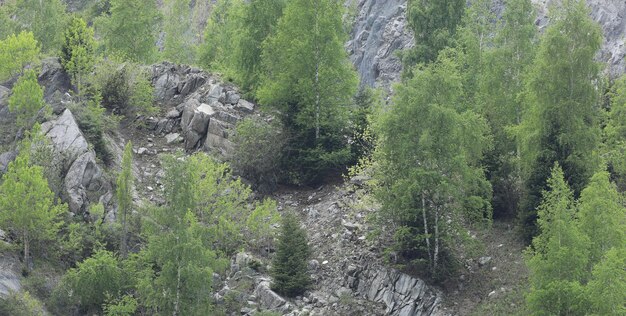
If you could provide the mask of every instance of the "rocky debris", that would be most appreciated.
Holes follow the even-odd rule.
[[[478,260],[478,265],[482,267],[490,263],[492,259],[492,258],[488,256],[484,256],[486,257],[480,257]]]
[[[166,103],[182,103],[186,96],[192,93],[207,82],[209,76],[198,69],[183,65],[177,65],[167,62],[163,62],[152,66],[152,80],[155,90],[155,96],[157,100]]]
[[[241,112],[250,114],[254,112],[254,108],[255,108],[254,104],[243,99],[239,99],[239,100],[235,106],[235,109]]]
[[[182,141],[182,138],[179,133],[170,133],[165,136],[166,142],[168,144],[177,143]]]
[[[166,114],[166,118],[169,119],[175,119],[180,117],[181,115],[181,113],[175,108],[171,110]]]
[[[4,298],[13,292],[21,291],[21,276],[20,278],[21,265],[19,260],[16,255],[12,255],[8,253],[0,254],[0,298]]]
[[[279,295],[270,289],[270,285],[268,281],[263,281],[258,284],[254,292],[254,296],[258,298],[261,307],[265,309],[279,311],[283,313],[287,312],[291,309],[291,305],[283,298]]]
[[[51,141],[55,150],[55,154],[53,158],[55,164],[61,164],[63,170],[67,170],[63,182],[62,195],[68,204],[71,212],[75,214],[84,213],[90,201],[89,197],[89,193],[96,193],[102,189],[102,172],[96,161],[96,156],[94,151],[90,149],[86,139],[80,130],[70,110],[66,109],[59,117],[55,119],[42,124],[42,131]]]
[[[385,1],[367,0],[358,1],[356,21],[354,23],[350,38],[346,45],[351,59],[360,76],[361,84],[373,87],[381,85],[388,88],[391,83],[399,80],[402,70],[402,64],[396,53],[399,50],[410,48],[415,45],[413,36],[408,27],[405,15],[407,5],[405,0],[389,0]]]
[[[58,91],[62,95],[70,91],[72,87],[69,75],[65,71],[60,63],[59,58],[53,57],[42,59],[42,69],[38,79],[39,84],[44,88],[44,98],[46,102],[53,103],[52,100],[53,95]]]

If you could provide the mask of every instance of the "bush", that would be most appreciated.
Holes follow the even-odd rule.
[[[6,299],[0,299],[0,315],[27,316],[34,316],[45,315],[43,307],[41,303],[27,292],[21,293],[13,293],[9,295]]]
[[[75,105],[71,108],[76,117],[77,123],[91,145],[92,144],[98,158],[100,158],[105,164],[109,164],[113,157],[111,152],[108,147],[105,137],[104,138],[105,132],[117,125],[116,117],[112,116],[106,116],[104,107],[100,106],[97,96],[94,100],[88,101],[86,105]]]
[[[129,115],[137,113],[148,114],[154,112],[155,109],[152,104],[153,98],[153,88],[148,77],[148,73],[138,65],[118,62],[114,59],[101,61],[96,67],[95,75],[92,83],[96,90],[102,97],[102,104],[105,108],[114,112]]]
[[[275,189],[277,183],[280,164],[285,141],[281,127],[277,124],[265,121],[259,117],[249,117],[240,122],[236,128],[236,133],[233,138],[236,148],[231,163],[232,168],[246,179],[250,180],[256,189],[263,192],[269,192]]]

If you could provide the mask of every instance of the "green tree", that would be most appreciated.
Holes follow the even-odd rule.
[[[17,24],[19,30],[30,31],[34,34],[35,39],[41,44],[41,51],[49,53],[55,53],[60,49],[62,42],[63,32],[66,26],[67,20],[66,7],[64,1],[60,0],[49,0],[45,1],[35,0],[16,0],[14,13]]]
[[[610,171],[619,187],[623,191],[626,186],[626,159],[624,159],[626,151],[626,76],[622,76],[614,81],[613,85],[607,94],[609,106],[604,113],[604,118],[602,134],[601,154],[603,159],[607,163],[609,172]]]
[[[164,7],[165,12],[164,17],[164,27],[165,37],[163,54],[165,58],[174,62],[179,63],[192,64],[195,60],[195,55],[196,49],[194,43],[194,30],[192,26],[191,5],[190,0],[166,0]]]
[[[613,248],[607,251],[601,261],[593,267],[593,276],[586,288],[589,302],[591,306],[590,310],[592,315],[626,315],[626,271],[624,268],[626,265],[626,248],[623,243],[616,248]]]
[[[541,38],[538,52],[527,79],[525,97],[528,107],[522,118],[522,124],[518,130],[520,138],[526,190],[521,210],[521,217],[527,238],[536,234],[536,207],[547,184],[546,179],[550,169],[556,161],[562,166],[567,181],[573,190],[575,196],[579,195],[598,166],[597,152],[599,136],[598,120],[599,116],[598,98],[600,66],[594,59],[602,41],[601,31],[599,27],[589,16],[589,12],[583,0],[566,0],[559,6],[552,9],[556,16]]]
[[[105,250],[99,250],[94,255],[82,262],[78,263],[77,267],[69,270],[64,276],[62,280],[62,286],[64,286],[73,293],[73,299],[75,299],[85,313],[89,311],[101,311],[101,306],[112,297],[117,297],[120,293],[125,283],[123,272],[118,261],[112,253]]]
[[[54,205],[54,193],[49,189],[48,184],[44,177],[42,167],[29,165],[29,159],[28,152],[24,151],[9,165],[8,171],[3,177],[3,181],[0,187],[0,222],[3,228],[13,232],[23,247],[23,261],[27,271],[30,271],[31,245],[35,242],[47,241],[55,239],[62,223],[59,217],[68,210],[65,204]]]
[[[166,195],[166,205],[154,208],[151,213],[151,220],[145,222],[148,229],[148,242],[140,257],[146,269],[141,274],[138,286],[140,298],[151,313],[157,313],[161,315],[206,315],[211,313],[211,298],[207,293],[211,291],[213,268],[220,267],[220,262],[208,245],[204,243],[204,232],[194,213],[195,184],[191,164],[178,160],[174,155],[164,159],[165,172],[164,184]]]
[[[33,35],[32,32],[20,32],[18,35],[12,34],[5,39],[0,41],[0,80],[4,80],[19,74],[22,74],[25,67],[30,64],[34,64],[38,60],[39,50],[38,44]]]
[[[517,210],[522,188],[520,158],[520,149],[511,129],[520,124],[522,119],[522,114],[525,108],[521,96],[524,90],[524,77],[532,63],[536,51],[537,33],[533,11],[533,6],[530,0],[510,0],[507,4],[500,23],[497,28],[493,47],[486,50],[483,56],[483,64],[489,67],[482,67],[483,72],[479,79],[476,100],[477,107],[480,112],[488,121],[494,140],[494,148],[486,154],[485,163],[488,177],[494,189],[493,201],[494,214],[509,215],[514,214]]]
[[[426,262],[431,276],[439,276],[447,270],[455,243],[463,241],[456,238],[459,226],[464,222],[491,220],[489,198],[492,190],[484,175],[480,163],[484,151],[489,148],[490,140],[486,123],[482,118],[464,105],[462,78],[456,50],[443,51],[435,63],[415,68],[413,77],[399,86],[391,108],[379,114],[379,119],[375,126],[375,131],[379,138],[378,146],[374,156],[377,167],[376,178],[379,185],[376,189],[375,195],[382,204],[381,215],[386,222],[391,222],[400,253],[408,259],[416,259],[415,263]]]
[[[526,298],[530,310],[537,315],[582,315],[585,307],[584,292],[582,281],[586,279],[589,249],[589,238],[580,231],[575,220],[576,213],[573,194],[564,178],[564,174],[558,163],[555,163],[551,177],[547,180],[548,190],[543,192],[543,199],[537,211],[538,215],[537,223],[540,233],[533,239],[532,246],[526,251],[527,257],[526,263],[530,270],[530,281],[531,289]]]
[[[132,144],[129,140],[125,146],[121,164],[121,170],[117,178],[116,194],[118,206],[118,216],[122,229],[120,244],[120,254],[122,258],[126,258],[128,245],[127,246],[128,230],[128,218],[131,214],[133,205],[132,200],[133,179],[132,168]]]
[[[600,261],[606,252],[615,247],[619,247],[626,244],[626,209],[622,204],[622,198],[618,192],[616,186],[610,182],[609,172],[598,172],[591,179],[589,184],[582,192],[579,201],[579,211],[578,218],[580,225],[580,230],[590,238],[590,249],[589,266],[591,267]]]
[[[240,42],[242,23],[242,13],[244,4],[242,0],[218,0],[212,10],[211,15],[207,23],[204,34],[204,44],[200,46],[199,60],[201,65],[214,72],[220,72],[229,79],[237,79],[236,62],[236,53],[239,49],[238,46]]]
[[[278,110],[284,126],[289,134],[290,140],[285,167],[289,171],[298,173],[306,180],[313,179],[323,171],[342,166],[351,159],[350,151],[344,136],[350,136],[346,129],[353,97],[356,92],[357,80],[355,73],[343,47],[344,39],[342,24],[342,4],[332,0],[296,0],[288,2],[274,34],[267,38],[264,44],[263,55],[264,74],[257,95],[260,102]]]
[[[111,0],[110,15],[105,15],[99,18],[96,22],[96,28],[102,37],[106,51],[110,53],[118,53],[130,60],[136,62],[152,62],[156,55],[156,49],[158,26],[160,22],[161,16],[155,0]]]
[[[239,46],[238,47],[237,66],[240,79],[240,84],[244,91],[254,93],[258,87],[261,75],[262,67],[261,69],[262,44],[267,37],[274,34],[279,19],[282,15],[285,4],[285,0],[255,0],[244,6],[242,17],[242,33]]]
[[[30,69],[21,76],[13,87],[11,96],[9,98],[9,110],[17,115],[17,122],[18,126],[28,129],[32,126],[39,110],[46,105],[43,99],[43,90],[40,86],[37,80],[37,75],[34,70]]]
[[[61,62],[66,71],[72,76],[73,82],[76,86],[79,93],[83,93],[82,88],[84,83],[85,77],[93,71],[95,63],[95,47],[96,43],[94,37],[94,32],[92,28],[88,27],[85,21],[78,17],[73,17],[69,23],[65,31],[63,44],[61,50]]]
[[[300,295],[306,291],[311,282],[308,272],[308,260],[310,256],[310,251],[307,239],[306,230],[301,227],[298,219],[294,213],[287,213],[282,215],[281,228],[281,233],[279,237],[277,250],[273,261],[271,273],[273,280],[272,289],[286,296],[293,297]]]
[[[410,71],[412,66],[421,63],[428,63],[436,60],[439,51],[448,46],[455,35],[457,27],[461,21],[466,5],[466,0],[408,0],[407,19],[412,30],[415,35],[416,47],[408,51],[403,57],[404,67],[405,71]]]

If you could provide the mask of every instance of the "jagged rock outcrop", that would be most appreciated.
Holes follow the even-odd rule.
[[[346,44],[350,57],[358,72],[362,85],[389,87],[390,83],[399,80],[402,69],[402,64],[396,53],[400,50],[413,47],[415,43],[412,33],[408,27],[405,13],[407,5],[405,0],[389,0],[385,1],[367,0],[359,0],[357,6],[357,14],[351,34],[350,39]],[[349,3],[356,0],[348,0]]]
[[[343,268],[346,273],[344,280],[344,285],[357,293],[361,296],[371,301],[384,303],[386,307],[385,313],[388,315],[409,316],[416,315],[435,315],[441,302],[441,294],[434,290],[422,280],[410,276],[393,269],[385,268],[381,266],[360,266],[352,264],[348,264]]]
[[[159,101],[168,106],[174,106],[168,110],[164,118],[149,118],[146,125],[157,133],[163,135],[175,133],[180,133],[187,151],[202,150],[217,153],[225,157],[229,157],[235,148],[231,140],[235,125],[244,117],[253,113],[255,106],[252,102],[244,100],[236,89],[232,86],[221,83],[217,78],[193,68],[166,63],[162,63],[153,66],[153,81],[155,85],[155,95]]]
[[[347,5],[357,1],[357,16],[352,29],[349,40],[346,44],[350,57],[360,76],[362,85],[389,87],[390,83],[398,81],[402,67],[400,60],[396,55],[396,51],[413,47],[415,43],[406,20],[406,12],[407,0],[390,0],[384,1],[370,0],[346,0]],[[626,33],[626,2],[619,0],[586,0],[591,10],[591,17],[600,24],[604,35],[604,42],[598,56],[599,60],[607,63],[607,70],[612,78],[618,77],[626,71],[626,47],[625,43]],[[532,0],[537,9],[537,19],[536,23],[542,30],[549,22],[549,8],[554,0]],[[494,12],[499,15],[504,9],[503,0],[494,0]]]
[[[84,213],[90,202],[98,202],[98,197],[89,198],[92,194],[97,195],[102,187],[102,172],[99,166],[97,165],[95,152],[90,148],[86,139],[80,130],[70,110],[66,109],[59,117],[55,119],[42,124],[42,131],[51,141],[55,149],[54,164],[61,164],[61,170],[66,171],[63,182],[62,195],[69,205],[70,211],[76,214]]]
[[[54,57],[50,57],[42,60],[42,67],[41,72],[38,77],[38,81],[44,90],[44,100],[50,104],[54,95],[57,91],[62,95],[70,91],[72,87],[70,78],[61,65],[59,58]]]

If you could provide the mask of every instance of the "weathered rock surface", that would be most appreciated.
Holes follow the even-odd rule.
[[[54,164],[62,164],[62,170],[67,170],[63,182],[63,186],[62,195],[69,205],[70,211],[76,214],[83,213],[91,201],[89,197],[90,193],[97,193],[102,187],[101,179],[102,177],[102,172],[96,161],[96,154],[90,149],[86,139],[80,130],[70,110],[66,109],[59,117],[55,119],[42,124],[42,131],[51,141],[55,149]]]
[[[389,0],[385,1],[369,0],[346,0],[347,6],[357,1],[357,15],[346,47],[352,61],[360,76],[362,85],[389,87],[391,82],[398,81],[402,67],[400,60],[396,55],[396,51],[413,47],[415,42],[406,20],[406,12],[407,0]],[[626,2],[619,0],[587,0],[591,13],[591,17],[600,24],[604,37],[604,42],[598,56],[599,60],[608,64],[607,70],[613,79],[626,71],[626,47],[625,43],[626,33]],[[542,31],[549,22],[549,8],[554,0],[532,0],[537,9],[537,19],[536,23]],[[502,0],[494,0],[494,12],[501,14],[505,8]]]
[[[0,154],[0,174],[5,173],[7,170],[9,163],[13,161],[16,157],[17,153],[13,151],[11,151]]]
[[[0,298],[7,297],[11,292],[15,292],[20,291],[21,287],[21,276],[20,278],[21,265],[19,259],[15,255],[5,254],[0,254]]]
[[[44,88],[44,98],[46,102],[51,102],[54,94],[57,91],[63,95],[72,89],[70,78],[63,68],[58,58],[53,57],[42,60],[42,69],[38,79],[39,84]]]
[[[155,96],[164,103],[176,107],[168,110],[166,116],[160,119],[154,118],[146,119],[146,126],[157,133],[162,135],[180,132],[184,142],[184,146],[187,151],[202,150],[214,152],[228,158],[232,153],[235,146],[230,139],[233,134],[235,125],[245,116],[254,113],[255,105],[251,102],[242,99],[235,87],[221,83],[219,79],[196,69],[164,62],[153,66],[153,82],[155,86]]]
[[[385,1],[367,0],[359,0],[357,7],[357,14],[351,34],[350,39],[346,44],[351,59],[360,76],[361,84],[369,86],[379,86],[389,87],[390,83],[399,80],[402,68],[402,64],[396,53],[399,50],[410,48],[414,46],[414,38],[408,27],[405,16],[406,6],[406,0],[389,0]]]

